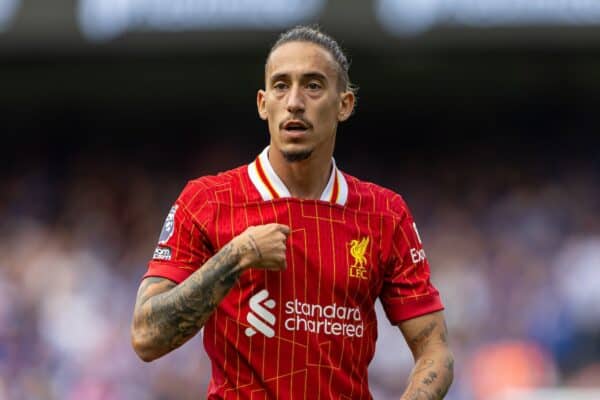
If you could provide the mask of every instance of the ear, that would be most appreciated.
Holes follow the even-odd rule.
[[[338,121],[342,122],[347,120],[351,116],[354,109],[356,99],[354,93],[351,91],[345,91],[340,94],[340,106],[338,114]]]
[[[266,95],[265,91],[261,89],[262,90],[258,90],[257,95],[257,105],[258,113],[261,119],[263,120],[267,120],[267,116],[265,100]]]

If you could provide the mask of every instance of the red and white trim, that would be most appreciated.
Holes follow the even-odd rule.
[[[278,198],[292,197],[288,189],[273,169],[268,157],[268,153],[269,147],[266,147],[256,159],[248,165],[248,173],[252,182],[260,194],[263,200],[267,201]],[[338,205],[345,205],[348,195],[348,186],[346,180],[341,172],[337,169],[334,158],[332,161],[333,168],[327,184],[319,200],[340,204]]]

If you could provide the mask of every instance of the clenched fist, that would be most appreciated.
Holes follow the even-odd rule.
[[[248,227],[244,232],[234,238],[231,242],[235,247],[240,257],[239,265],[244,269],[251,267],[256,268],[274,270],[283,270],[287,267],[286,260],[286,243],[290,230],[288,226],[275,223]]]

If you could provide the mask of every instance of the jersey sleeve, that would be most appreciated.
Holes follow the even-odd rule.
[[[204,229],[202,222],[210,211],[209,202],[200,200],[202,197],[193,192],[200,189],[188,184],[168,213],[159,236],[158,242],[144,278],[149,277],[163,277],[178,283],[182,282],[207,261],[213,254],[212,247]],[[192,203],[191,199],[195,199]]]
[[[444,308],[437,290],[430,281],[430,268],[416,225],[410,212],[403,200],[397,198],[397,208],[399,212],[399,220],[393,233],[391,255],[384,279],[384,283],[380,297],[387,316],[393,325],[409,319],[440,310]]]

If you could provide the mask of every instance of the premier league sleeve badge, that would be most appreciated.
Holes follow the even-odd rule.
[[[174,228],[175,215],[179,205],[173,205],[168,214],[166,218],[160,234],[158,244],[162,245],[166,244],[173,234]]]

